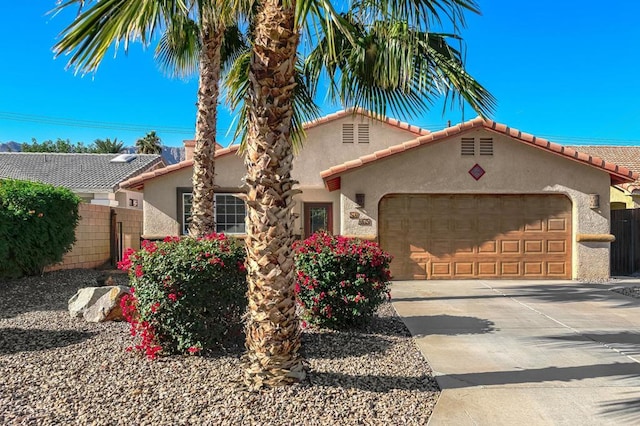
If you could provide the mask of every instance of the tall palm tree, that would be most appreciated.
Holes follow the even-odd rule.
[[[109,137],[105,139],[96,139],[93,144],[94,144],[96,154],[97,153],[120,153],[124,147],[124,142],[119,142],[117,138],[112,141]]]
[[[84,72],[96,71],[110,45],[123,43],[125,51],[131,41],[139,40],[147,46],[157,33],[164,33],[157,51],[157,57],[165,61],[168,67],[176,67],[178,74],[192,65],[194,56],[199,64],[199,82],[195,134],[193,189],[190,235],[202,236],[215,231],[215,218],[213,213],[217,108],[219,92],[218,84],[221,71],[221,49],[227,24],[232,21],[232,8],[223,5],[224,0],[95,0],[66,0],[55,9],[60,10],[73,6],[79,7],[77,18],[61,33],[61,39],[54,47],[55,55],[70,54],[69,65]]]
[[[262,0],[253,18],[253,42],[246,99],[248,120],[245,153],[248,216],[246,241],[249,304],[246,320],[246,352],[243,356],[246,384],[252,388],[292,383],[305,376],[300,350],[300,328],[295,313],[293,242],[293,197],[297,192],[291,173],[293,156],[292,141],[297,52],[301,29],[320,29],[319,33],[308,32],[308,39],[317,44],[318,50],[308,59],[307,74],[313,81],[324,69],[334,80],[332,93],[350,106],[363,106],[383,115],[389,109],[406,113],[424,111],[439,93],[450,99],[460,96],[483,116],[492,110],[494,99],[485,89],[466,73],[459,52],[447,44],[447,35],[431,34],[428,25],[437,24],[443,15],[454,23],[454,29],[463,24],[464,10],[478,12],[473,0],[361,0],[351,4],[352,13],[339,14],[328,0]],[[450,38],[457,39],[460,34],[454,33]]]
[[[157,135],[155,131],[152,131],[148,133],[142,138],[139,138],[136,142],[136,152],[142,154],[162,154],[162,144],[161,140]]]

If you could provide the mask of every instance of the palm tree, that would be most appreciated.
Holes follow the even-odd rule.
[[[105,139],[96,139],[93,144],[94,144],[96,154],[97,153],[120,153],[124,146],[124,142],[118,142],[118,139],[116,137],[112,142],[109,137]]]
[[[69,65],[84,72],[95,71],[111,45],[123,43],[125,51],[131,41],[139,40],[147,46],[158,32],[164,32],[156,56],[177,74],[190,71],[195,57],[199,65],[199,81],[195,135],[193,183],[193,198],[190,234],[194,236],[202,236],[215,231],[215,218],[213,213],[217,106],[219,93],[218,83],[221,71],[221,49],[227,23],[232,22],[231,8],[225,7],[222,0],[205,1],[201,0],[103,0],[92,2],[85,0],[68,0],[56,7],[56,11],[75,5],[80,9],[74,22],[63,30],[60,41],[53,47],[56,55],[71,54]]]
[[[463,11],[478,12],[473,0],[364,0],[351,4],[352,13],[338,14],[329,1],[303,0],[262,0],[253,18],[252,48],[247,91],[247,135],[245,153],[248,216],[247,233],[248,312],[246,318],[245,383],[251,388],[289,384],[305,376],[300,350],[300,328],[295,312],[293,242],[293,197],[297,192],[291,173],[293,156],[292,141],[297,52],[300,32],[306,24],[310,40],[317,42],[318,51],[308,59],[307,75],[314,79],[323,68],[331,78],[340,77],[340,81],[333,83],[332,93],[351,106],[362,106],[384,115],[388,107],[395,111],[416,112],[426,109],[437,94],[443,94],[451,101],[458,94],[483,116],[492,110],[494,99],[485,89],[466,73],[459,52],[446,43],[447,37],[441,34],[432,36],[427,25],[440,22],[439,12],[454,22],[454,29],[463,24]],[[311,28],[322,29],[318,35],[310,33]],[[455,39],[460,36],[455,33],[450,36]]]
[[[151,131],[141,138],[136,141],[136,152],[142,154],[162,154],[162,146],[161,139],[157,135],[155,131]]]

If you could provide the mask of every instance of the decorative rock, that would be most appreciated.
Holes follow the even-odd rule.
[[[68,309],[69,313],[72,318],[81,317],[86,309],[92,305],[101,297],[109,292],[114,287],[86,287],[77,291],[75,295],[70,298],[68,302]]]
[[[124,319],[120,305],[120,300],[125,294],[129,294],[130,292],[129,288],[124,286],[113,286],[108,293],[99,298],[94,304],[84,311],[83,316],[86,321],[91,322],[101,322],[118,320],[124,320]]]
[[[112,276],[108,274],[100,274],[96,279],[97,286],[101,287],[106,286],[115,286],[116,284]]]

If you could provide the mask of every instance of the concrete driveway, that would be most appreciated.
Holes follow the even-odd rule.
[[[484,280],[480,281],[399,281],[392,284],[393,303],[434,372],[442,391],[429,425],[563,425],[640,424],[640,299],[633,299],[609,291],[610,285],[588,285],[570,281],[523,281]]]

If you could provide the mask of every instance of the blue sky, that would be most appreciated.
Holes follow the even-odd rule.
[[[640,145],[640,86],[637,82],[640,68],[640,33],[636,21],[640,8],[640,3],[632,1],[613,2],[608,4],[592,1],[575,2],[552,0],[525,2],[509,0],[479,0],[482,16],[468,16],[468,26],[463,33],[467,43],[467,69],[497,97],[498,107],[492,118],[509,126],[565,144],[599,144]],[[156,130],[166,146],[180,146],[183,139],[193,138],[197,77],[188,80],[172,79],[162,74],[153,58],[154,45],[145,50],[135,44],[126,56],[122,50],[106,58],[96,73],[82,76],[65,69],[65,57],[54,60],[52,50],[58,34],[73,19],[73,12],[52,17],[46,13],[56,5],[54,0],[8,2],[0,17],[0,142],[55,139],[60,138],[89,143],[98,138],[117,138],[130,145],[150,130]],[[469,108],[444,110],[437,104],[429,113],[419,117],[395,117],[432,130],[439,130],[450,120],[454,123],[477,115]],[[233,120],[231,113],[223,106],[219,113],[219,142],[226,146],[231,140],[227,132]],[[331,113],[341,107],[324,103],[322,113]]]

